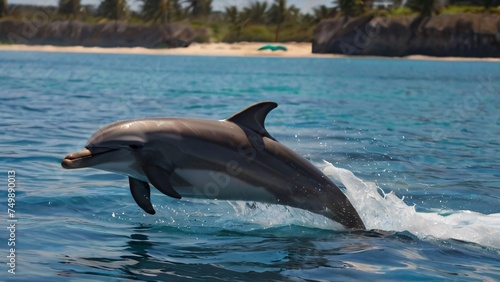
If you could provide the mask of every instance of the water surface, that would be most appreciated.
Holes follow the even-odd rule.
[[[16,275],[2,275],[3,279],[59,281],[74,280],[98,281],[127,280],[263,280],[443,280],[466,281],[500,279],[500,91],[500,67],[499,63],[419,61],[384,59],[325,59],[209,57],[0,52],[0,102],[2,187],[0,194],[2,205],[7,206],[7,170],[16,170],[17,260]],[[289,208],[258,204],[253,208],[243,202],[171,199],[155,191],[151,197],[157,213],[154,217],[144,214],[130,196],[126,177],[91,169],[68,171],[59,166],[64,154],[82,149],[91,134],[105,124],[122,119],[165,116],[222,119],[260,100],[274,100],[280,105],[266,120],[267,129],[274,137],[310,160],[345,190],[371,232],[337,230],[333,223],[320,216]],[[6,273],[7,242],[1,239],[2,262]],[[5,228],[1,227],[1,238],[9,238]]]

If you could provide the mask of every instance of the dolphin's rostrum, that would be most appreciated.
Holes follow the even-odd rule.
[[[69,169],[91,167],[103,170],[127,175],[132,196],[138,205],[148,214],[156,214],[151,201],[150,184],[166,195],[174,198],[189,197],[208,198],[224,200],[243,200],[285,205],[302,209],[325,216],[349,228],[364,229],[365,227],[357,212],[342,191],[326,176],[308,161],[280,143],[268,133],[264,126],[266,115],[278,105],[273,102],[266,101],[255,104],[233,115],[225,120],[217,121],[180,118],[154,118],[119,121],[105,126],[94,133],[83,150],[66,156],[62,162],[63,167]]]

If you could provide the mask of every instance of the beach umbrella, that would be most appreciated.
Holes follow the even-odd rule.
[[[266,50],[276,51],[279,50],[283,51],[287,51],[287,48],[285,46],[279,45],[274,45],[268,44],[263,46],[258,49],[259,51]]]

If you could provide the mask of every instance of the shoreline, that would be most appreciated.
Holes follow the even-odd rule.
[[[237,43],[192,43],[189,47],[183,48],[161,49],[152,49],[141,47],[111,47],[107,48],[103,47],[65,46],[41,45],[0,45],[0,51],[42,52],[77,53],[116,54],[132,54],[155,55],[175,55],[198,56],[222,56],[245,57],[270,57],[293,58],[368,58],[422,60],[455,61],[471,61],[500,62],[500,58],[484,58],[462,57],[436,57],[420,55],[413,55],[402,57],[357,56],[350,56],[338,54],[314,54],[310,52],[312,48],[311,43],[278,43],[275,45],[282,45],[287,47],[288,51],[258,51],[257,49],[263,45],[275,43],[253,42],[241,42]]]

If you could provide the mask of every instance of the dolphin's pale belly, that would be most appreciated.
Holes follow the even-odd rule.
[[[172,183],[177,192],[184,197],[203,198],[225,200],[240,200],[259,201],[271,203],[276,203],[277,201],[276,196],[263,187],[258,187],[247,183],[239,179],[224,172],[208,170],[184,169],[178,169],[174,172],[186,182],[178,184]]]
[[[93,167],[106,171],[121,174],[127,175],[143,181],[148,181],[146,176],[138,168],[134,167],[135,162],[133,161],[126,162],[110,161],[111,162],[96,165]]]

